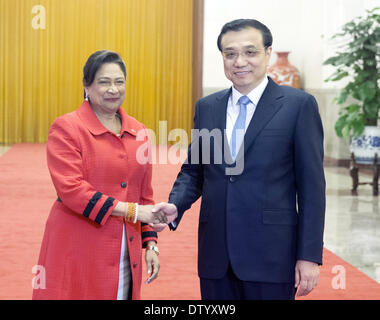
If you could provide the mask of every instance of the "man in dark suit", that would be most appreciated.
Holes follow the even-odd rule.
[[[182,166],[169,197],[169,203],[157,204],[155,210],[162,210],[175,221],[169,226],[173,231],[177,228],[184,213],[202,195],[199,223],[198,244],[198,272],[200,279],[202,299],[294,299],[297,287],[299,295],[306,295],[318,284],[319,266],[322,262],[324,220],[325,210],[325,181],[323,167],[323,130],[317,104],[314,97],[300,90],[278,85],[265,75],[272,51],[272,34],[266,26],[256,20],[242,19],[229,22],[223,27],[218,40],[218,47],[223,57],[225,75],[233,84],[232,88],[215,93],[199,100],[196,104],[192,142],[188,150],[188,159]],[[156,224],[156,231],[163,227]]]

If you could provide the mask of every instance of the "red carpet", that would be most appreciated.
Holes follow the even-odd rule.
[[[1,216],[0,233],[0,299],[30,299],[32,291],[31,285],[33,277],[32,268],[37,262],[42,237],[45,223],[51,204],[57,198],[46,166],[45,151],[45,144],[16,144],[6,154],[0,157],[0,212]],[[199,283],[197,275],[197,224],[199,205],[199,200],[185,215],[177,232],[164,231],[159,235],[160,257],[161,266],[159,279],[148,285],[143,284],[142,291],[142,299],[148,299],[167,300],[200,299]],[[354,267],[327,250],[324,250],[324,264],[321,268],[321,272],[319,286],[308,296],[302,299],[380,299],[380,285]],[[155,164],[153,182],[156,202],[166,201],[173,182],[179,170],[180,165],[161,165]],[[337,275],[341,280],[345,271],[345,282],[337,281]]]

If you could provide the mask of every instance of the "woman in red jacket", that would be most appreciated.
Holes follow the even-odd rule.
[[[151,184],[152,172],[151,162],[136,158],[139,148],[149,149],[149,143],[144,125],[128,115],[121,107],[125,97],[126,68],[120,56],[113,52],[102,50],[91,55],[85,65],[83,81],[86,99],[76,111],[64,115],[55,120],[50,129],[47,146],[47,158],[49,170],[58,196],[57,200],[53,205],[47,221],[39,258],[39,281],[34,282],[33,299],[139,299],[142,279],[142,248],[146,248],[145,257],[149,274],[148,283],[157,277],[159,268],[158,251],[156,245],[157,235],[147,223],[167,222],[166,217],[162,212],[152,213],[153,193]],[[144,140],[136,137],[142,133]]]

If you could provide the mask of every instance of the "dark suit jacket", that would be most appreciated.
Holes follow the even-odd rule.
[[[198,272],[200,277],[215,279],[223,277],[230,262],[237,277],[246,281],[277,282],[290,282],[294,280],[295,262],[299,259],[322,263],[323,238],[325,207],[325,182],[323,166],[323,129],[315,98],[301,90],[277,85],[269,78],[269,82],[261,98],[244,137],[244,145],[240,150],[235,164],[231,162],[227,140],[216,136],[211,139],[204,134],[194,134],[188,152],[188,159],[183,165],[170,194],[169,201],[178,207],[177,227],[186,210],[202,195],[202,200],[199,220],[198,243]],[[226,111],[231,89],[220,91],[197,101],[194,120],[194,129],[216,133],[220,131],[225,138],[224,132],[226,125]],[[245,165],[241,171],[242,161]]]

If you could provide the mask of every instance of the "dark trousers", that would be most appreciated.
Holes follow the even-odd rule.
[[[296,291],[294,287],[294,283],[273,283],[257,282],[243,281],[237,278],[230,265],[225,276],[220,279],[210,279],[200,278],[201,296],[203,300],[294,300]]]

